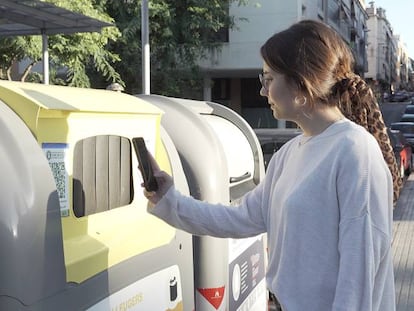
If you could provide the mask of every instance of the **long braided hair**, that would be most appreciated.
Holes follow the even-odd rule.
[[[336,97],[340,109],[345,117],[366,128],[369,132],[373,134],[380,146],[384,158],[388,165],[393,178],[394,202],[396,202],[400,194],[402,186],[402,179],[395,158],[391,144],[387,133],[387,129],[379,106],[375,97],[371,89],[363,79],[359,75],[351,74],[337,83],[333,89],[334,93],[334,98]]]

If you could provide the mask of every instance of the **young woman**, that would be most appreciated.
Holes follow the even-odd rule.
[[[336,32],[322,23],[314,21],[302,21],[271,37],[262,47],[263,66],[261,95],[266,97],[275,118],[293,121],[303,130],[303,134],[292,139],[275,154],[269,164],[265,179],[253,190],[245,195],[239,207],[233,207],[199,201],[182,195],[174,189],[172,178],[160,169],[152,157],[152,163],[159,186],[158,192],[143,192],[150,202],[148,211],[176,227],[197,235],[240,238],[267,232],[269,257],[267,275],[267,287],[278,299],[283,311],[395,311],[394,282],[391,244],[392,226],[393,183],[390,171],[377,140],[367,129],[350,120],[372,120],[367,116],[373,114],[369,90],[360,78],[352,72],[353,55]],[[389,144],[388,137],[381,134],[381,141]],[[355,113],[363,113],[362,118]]]

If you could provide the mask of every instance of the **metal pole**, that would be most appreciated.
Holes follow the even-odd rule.
[[[141,16],[142,20],[141,24],[142,50],[142,86],[143,94],[150,95],[150,56],[149,33],[149,29],[148,6],[148,0],[142,0],[141,7]]]
[[[328,17],[329,19],[328,8],[328,0],[323,0],[323,7],[324,19],[324,23],[329,24]]]
[[[49,62],[48,43],[48,37],[42,30],[42,43],[43,63],[43,84],[49,84]]]

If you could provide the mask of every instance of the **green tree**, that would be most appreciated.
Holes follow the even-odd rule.
[[[51,65],[50,76],[52,83],[59,84],[67,84],[72,86],[85,87],[90,87],[90,80],[87,74],[86,68],[92,69],[97,72],[107,81],[124,83],[112,65],[121,59],[116,53],[105,48],[109,42],[115,41],[119,38],[120,34],[119,30],[115,27],[104,27],[100,33],[79,33],[68,35],[58,35],[48,36],[49,44],[48,48],[49,52]],[[25,59],[29,59],[30,61],[22,76],[18,80],[25,81],[41,80],[41,76],[31,73],[32,67],[41,60],[42,56],[41,47],[41,36],[20,36],[14,37],[0,38],[0,70],[1,78],[11,80],[11,71],[12,65]],[[47,1],[61,7],[104,21],[112,23],[113,19],[98,7],[94,8],[91,0],[49,0]],[[56,75],[58,71],[65,73],[63,77]]]
[[[30,72],[31,68],[41,59],[41,40],[34,36],[20,36],[16,37],[10,37],[0,38],[0,74],[2,79],[12,80],[11,72],[13,64],[17,61],[22,60],[26,58],[30,60],[21,77],[21,80],[24,81]]]
[[[152,93],[174,96],[190,96],[194,98],[197,94],[201,94],[202,82],[198,73],[198,60],[206,56],[209,50],[220,48],[222,42],[217,39],[222,30],[234,28],[237,22],[229,14],[229,4],[235,2],[242,6],[246,1],[239,0],[149,0],[149,19],[151,59],[151,89]],[[126,91],[130,93],[141,93],[142,78],[141,24],[141,1],[127,0],[123,1],[113,0],[95,0],[97,6],[103,9],[111,16],[122,33],[122,37],[118,40],[109,44],[108,48],[115,53],[120,55],[122,61],[114,65],[116,69],[121,75],[126,85]],[[103,81],[96,81],[98,87]]]

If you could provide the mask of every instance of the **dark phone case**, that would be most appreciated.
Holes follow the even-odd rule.
[[[139,169],[143,178],[144,186],[147,191],[158,191],[158,185],[153,173],[152,167],[148,158],[148,152],[145,143],[144,139],[141,137],[134,137],[132,140],[139,164]]]

